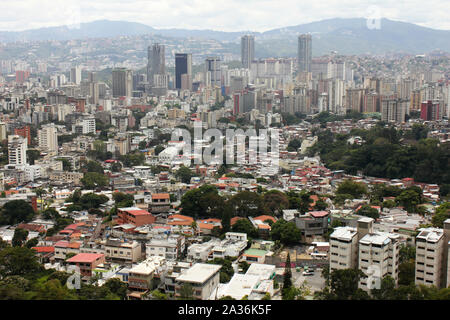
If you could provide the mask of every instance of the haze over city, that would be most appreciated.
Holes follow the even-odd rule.
[[[278,1],[264,0],[233,0],[220,2],[204,0],[183,1],[175,0],[152,0],[148,1],[136,0],[123,1],[115,0],[99,0],[94,2],[86,0],[25,0],[21,1],[3,1],[0,13],[0,31],[21,31],[31,29],[54,26],[61,26],[74,21],[83,22],[106,19],[113,20],[122,20],[142,23],[157,28],[208,29],[222,31],[243,31],[247,30],[262,32],[267,30],[301,24],[333,18],[351,18],[366,17],[376,10],[380,17],[412,23],[422,26],[437,29],[450,30],[450,21],[447,16],[450,11],[450,2],[445,0],[428,0],[424,8],[424,2],[420,0],[398,0],[368,1],[346,0],[312,1],[282,0]]]

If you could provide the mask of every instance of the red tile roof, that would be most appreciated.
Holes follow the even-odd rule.
[[[324,217],[328,215],[329,213],[326,211],[313,211],[309,212],[310,215],[316,218]]]
[[[152,199],[170,199],[170,197],[169,193],[156,193],[151,195]]]
[[[94,262],[100,258],[104,256],[104,254],[88,253],[80,253],[65,261],[73,263],[90,263]]]
[[[55,248],[51,246],[44,246],[40,247],[33,247],[31,248],[39,253],[43,253],[54,252],[55,250]]]
[[[62,240],[55,243],[55,247],[72,248],[76,249],[80,248],[81,244],[80,242],[70,242]]]
[[[278,220],[275,217],[267,215],[262,215],[260,216],[252,218],[255,220],[259,220],[263,222],[266,220],[270,220],[274,222],[274,223]]]

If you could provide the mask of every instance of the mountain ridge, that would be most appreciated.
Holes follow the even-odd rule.
[[[238,42],[240,37],[244,34],[253,34],[257,41],[256,46],[262,48],[266,47],[270,51],[274,44],[283,45],[282,51],[289,55],[295,54],[296,36],[301,33],[311,33],[313,37],[313,54],[317,55],[334,50],[338,51],[343,54],[379,53],[396,52],[424,53],[436,50],[450,51],[450,30],[442,30],[419,26],[411,23],[391,20],[383,18],[380,22],[380,29],[368,29],[365,18],[334,18],[314,22],[272,29],[264,32],[240,31],[230,32],[205,29],[182,29],[178,28],[158,29],[141,23],[124,21],[100,20],[80,24],[79,28],[66,26],[41,28],[22,31],[0,31],[0,42],[28,41],[69,40],[93,38],[109,38],[121,36],[154,35],[175,38],[188,38],[211,39],[223,42]]]

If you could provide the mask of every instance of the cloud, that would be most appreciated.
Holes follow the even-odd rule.
[[[429,0],[425,3],[421,0],[370,0],[366,1],[352,0],[305,1],[291,0],[229,0],[223,1],[197,0],[101,0],[17,0],[2,3],[2,9],[0,13],[0,30],[19,31],[33,28],[68,25],[74,20],[74,16],[71,12],[79,12],[80,22],[86,22],[103,19],[132,21],[142,23],[157,28],[209,29],[227,31],[264,31],[276,28],[295,25],[337,17],[345,18],[358,17],[365,17],[369,8],[375,5],[379,10],[381,16],[386,18],[413,23],[432,28],[450,30],[450,21],[447,16],[450,9],[450,0]]]

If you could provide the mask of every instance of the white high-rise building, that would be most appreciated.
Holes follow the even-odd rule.
[[[0,122],[0,141],[6,140],[7,138],[7,127],[6,123],[2,122]]]
[[[9,164],[16,165],[25,165],[26,163],[27,140],[27,139],[18,135],[12,135],[8,136],[8,152]]]
[[[83,134],[96,133],[96,121],[94,117],[90,118],[83,119],[82,123],[83,127]]]
[[[381,284],[381,281],[384,277],[389,276],[393,278],[395,283],[398,284],[399,251],[399,235],[397,234],[382,232],[374,232],[365,235],[359,242],[359,269],[365,273],[368,277],[360,279],[360,288],[367,290],[380,288],[377,284]]]
[[[357,228],[347,226],[345,227],[337,227],[334,231],[330,236],[330,271],[336,270],[347,269],[351,269],[357,267],[358,263],[358,235]]]
[[[38,142],[39,148],[43,150],[43,151],[56,152],[58,151],[57,129],[54,124],[50,124],[42,126],[42,129],[38,130]]]
[[[442,287],[442,260],[445,247],[444,244],[444,234],[443,229],[435,228],[422,228],[416,238],[416,261],[415,284],[433,285],[439,288]]]

